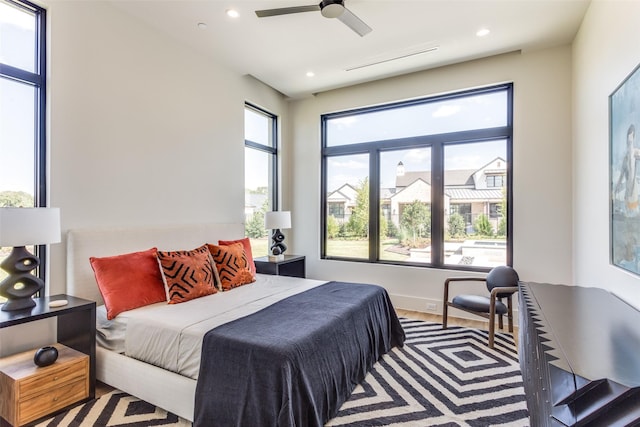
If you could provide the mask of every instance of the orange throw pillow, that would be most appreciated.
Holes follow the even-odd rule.
[[[209,244],[208,246],[215,263],[221,283],[221,289],[225,291],[246,284],[256,281],[253,275],[249,270],[246,255],[242,243],[236,243],[227,246],[221,245],[218,246]]]
[[[200,247],[189,251],[174,251],[168,252],[158,251],[158,258],[165,283],[169,300],[169,304],[175,304],[184,302],[204,296],[217,293],[216,280],[216,273],[210,253],[206,245]]]
[[[222,240],[218,240],[218,244],[222,246],[228,246],[237,243],[242,243],[243,247],[246,257],[249,269],[253,276],[257,275],[256,274],[256,268],[254,260],[252,254],[252,250],[250,240],[249,238],[245,238],[241,239],[228,241]]]
[[[157,258],[157,249],[153,248],[145,251],[100,258],[90,257],[90,263],[94,272],[96,280],[107,310],[107,318],[110,320],[116,317],[119,313],[158,302],[166,301],[166,294]]]

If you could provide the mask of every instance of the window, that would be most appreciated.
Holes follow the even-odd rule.
[[[264,226],[264,215],[266,211],[277,210],[277,117],[267,111],[246,103],[245,108],[245,235],[251,239],[252,253],[255,257],[266,256],[268,252],[268,240],[267,231]]]
[[[28,2],[8,0],[0,0],[0,153],[0,207],[31,207],[45,206],[46,201],[45,120],[46,69],[45,54],[45,11],[37,6]],[[46,256],[44,245],[27,248],[41,259],[41,263],[36,273],[44,280]],[[12,248],[0,248],[0,261],[7,257]],[[0,280],[4,279],[6,272],[0,269]]]
[[[510,201],[512,126],[512,84],[375,107],[322,115],[322,254],[322,258],[485,271],[497,265],[511,264]]]
[[[326,197],[326,202],[330,208],[326,220],[327,244],[325,252],[327,256],[341,258],[368,259],[369,245],[369,161],[367,153],[356,155],[334,156],[327,159],[326,176],[328,183],[329,193]],[[342,211],[342,215],[333,215],[337,210]]]
[[[487,186],[488,188],[503,187],[504,185],[504,176],[502,175],[488,175],[486,178]]]

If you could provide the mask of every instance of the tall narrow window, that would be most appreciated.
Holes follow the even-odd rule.
[[[430,262],[430,251],[419,250],[430,246],[432,232],[431,223],[431,151],[429,147],[412,149],[388,151],[380,153],[380,244],[379,259],[387,261],[406,261],[409,256],[426,262]]]
[[[369,249],[369,161],[367,155],[332,156],[328,161],[327,168],[328,194],[326,200],[327,209],[326,222],[326,230],[327,240],[326,255],[336,257],[358,259],[368,259]]]
[[[45,49],[45,10],[26,1],[0,0],[0,207],[34,207],[45,206],[46,201],[45,144],[45,98],[46,66]],[[37,272],[38,276],[44,279],[46,257],[44,245],[36,248],[28,248],[31,252],[35,252],[41,260],[41,265]],[[0,261],[7,257],[12,248],[0,248]],[[0,280],[4,279],[7,273],[0,269]]]
[[[342,259],[486,271],[495,265],[511,264],[510,203],[512,124],[512,86],[510,84],[387,105],[322,115],[323,238],[321,251],[324,258]]]
[[[277,210],[277,117],[263,109],[247,104],[245,108],[245,235],[250,238],[253,255],[257,257],[268,255],[268,246],[267,231],[264,226],[264,215],[266,211]]]
[[[507,194],[502,178],[506,175],[507,140],[496,140],[494,141],[457,144],[445,147],[444,164],[445,212],[452,212],[445,216],[445,255],[444,260],[446,265],[472,265],[488,267],[507,264],[507,218],[501,212],[506,212]],[[458,208],[450,209],[457,204]]]

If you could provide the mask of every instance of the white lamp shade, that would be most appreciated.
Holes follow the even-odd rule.
[[[5,247],[10,247],[36,245],[60,242],[61,238],[60,219],[60,212],[59,208],[0,208],[0,246]]]
[[[287,229],[291,228],[291,215],[289,211],[273,211],[265,213],[265,229]]]

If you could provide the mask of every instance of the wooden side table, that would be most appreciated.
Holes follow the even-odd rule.
[[[1,424],[21,425],[63,409],[77,403],[89,401],[95,397],[96,366],[95,359],[96,302],[65,295],[54,296],[34,299],[37,305],[31,309],[10,312],[0,311],[0,328],[6,328],[43,319],[55,317],[57,321],[57,336],[54,345],[58,348],[59,356],[55,363],[42,369],[34,365],[33,359],[36,349],[0,358],[0,387],[4,391],[0,404],[0,415],[4,420]],[[68,304],[61,307],[49,307],[49,301],[66,299]]]
[[[0,404],[0,414],[14,426],[20,426],[50,414],[89,397],[89,356],[60,344],[54,344],[58,351],[58,358],[54,364],[44,367],[39,367],[34,364],[33,359],[35,349],[13,355],[8,357],[0,358],[0,387],[3,391],[3,398]]]
[[[306,274],[305,269],[305,256],[293,255],[284,255],[284,259],[279,261],[269,261],[269,257],[260,257],[254,259],[257,273],[275,275],[289,276],[294,277],[305,278]]]

